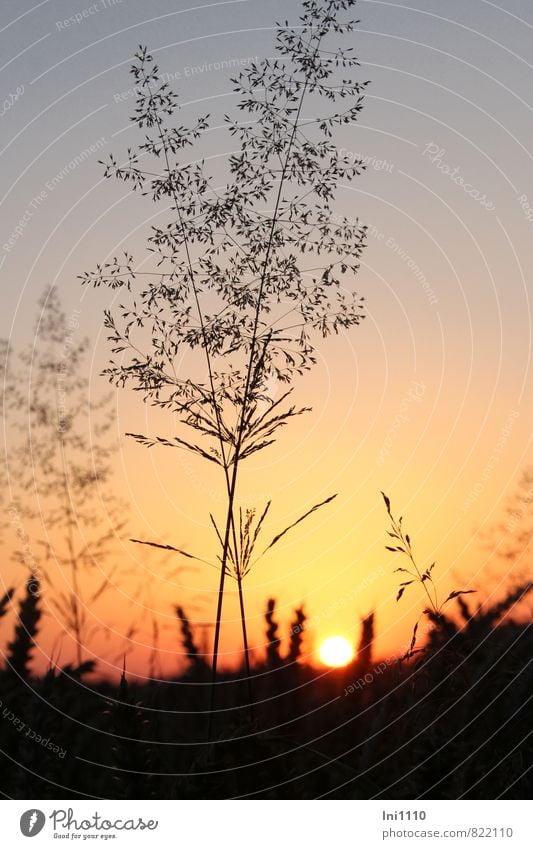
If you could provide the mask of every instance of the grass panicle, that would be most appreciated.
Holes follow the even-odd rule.
[[[403,555],[408,561],[408,567],[398,567],[394,571],[408,578],[400,582],[396,598],[397,602],[401,599],[408,587],[416,584],[421,585],[425,594],[428,604],[423,611],[423,615],[427,615],[433,622],[438,621],[443,615],[444,608],[453,600],[477,591],[472,589],[451,591],[443,602],[439,602],[437,589],[433,576],[434,562],[425,569],[420,568],[414,556],[410,536],[403,530],[403,517],[395,518],[391,511],[391,503],[389,497],[382,491],[382,495],[390,522],[391,528],[387,533],[390,539],[390,544],[385,546],[386,550]],[[418,620],[413,629],[410,645],[403,658],[409,659],[416,653],[424,649],[416,648],[416,640],[420,620]]]
[[[211,704],[208,720],[208,739],[212,731],[224,596],[228,574],[233,570],[237,579],[245,665],[250,670],[243,583],[253,544],[252,515],[239,509],[239,489],[243,465],[250,457],[272,446],[289,423],[310,410],[291,401],[295,380],[317,365],[316,340],[357,327],[365,316],[364,299],[353,289],[368,231],[357,219],[337,215],[333,208],[339,186],[355,179],[365,169],[363,158],[347,158],[335,144],[336,131],[357,121],[369,81],[359,80],[359,61],[337,42],[350,39],[357,22],[351,15],[352,0],[303,1],[296,23],[277,24],[273,49],[279,56],[250,62],[232,81],[236,97],[232,113],[223,122],[232,147],[226,184],[221,186],[208,160],[191,158],[187,150],[202,144],[210,129],[209,116],[201,115],[187,125],[178,115],[180,105],[148,49],[140,45],[131,68],[137,104],[131,119],[141,132],[141,143],[129,147],[121,161],[111,153],[104,164],[104,176],[125,183],[160,206],[162,217],[146,237],[151,266],[125,251],[79,276],[83,285],[121,289],[121,299],[103,314],[111,353],[104,373],[114,386],[140,392],[145,400],[168,413],[170,423],[180,422],[180,432],[152,436],[132,429],[129,435],[144,447],[187,451],[218,467],[225,506],[217,527],[220,563],[213,638]],[[184,371],[191,353],[204,364],[202,370]],[[308,127],[309,100],[316,116],[311,134]]]

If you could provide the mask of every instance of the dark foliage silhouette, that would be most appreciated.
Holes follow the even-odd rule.
[[[0,791],[16,798],[100,797],[105,798],[317,798],[528,798],[527,765],[533,756],[530,724],[532,629],[511,617],[532,587],[523,586],[472,614],[463,598],[455,600],[455,616],[433,614],[425,652],[407,661],[375,658],[362,669],[360,657],[343,670],[317,670],[302,656],[289,665],[271,657],[273,634],[267,637],[264,662],[258,658],[252,669],[256,706],[254,725],[250,724],[242,669],[219,676],[219,734],[215,762],[203,735],[209,684],[200,666],[192,663],[182,676],[171,681],[130,682],[125,669],[118,688],[104,682],[91,689],[83,685],[80,670],[51,668],[42,679],[28,673],[29,641],[36,627],[35,600],[22,603],[24,628],[17,624],[10,651],[24,677],[14,676],[7,663],[0,673],[0,689],[3,713],[0,725]],[[369,618],[361,628],[360,645],[369,645]],[[195,630],[189,623],[186,638],[192,652]],[[276,600],[270,600],[268,610],[273,613]]]
[[[19,606],[14,638],[7,646],[7,668],[15,675],[23,679],[28,677],[36,637],[42,613],[39,602],[40,585],[38,579],[31,574],[26,585],[26,593]]]

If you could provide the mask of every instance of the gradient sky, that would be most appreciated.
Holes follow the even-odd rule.
[[[310,520],[249,576],[247,592],[254,645],[263,641],[262,608],[268,595],[279,599],[281,621],[288,622],[293,606],[304,603],[313,623],[306,648],[334,632],[355,638],[361,616],[376,608],[379,650],[390,655],[407,640],[423,602],[416,591],[396,605],[395,559],[384,552],[386,517],[379,491],[384,489],[405,520],[423,564],[436,560],[442,595],[461,584],[480,588],[484,598],[510,577],[487,562],[494,556],[480,545],[480,535],[500,514],[504,498],[531,457],[531,245],[533,241],[532,66],[533,7],[526,0],[398,3],[363,0],[357,4],[361,24],[352,38],[362,65],[360,78],[372,80],[360,121],[339,134],[339,146],[370,159],[366,173],[338,192],[337,212],[360,218],[372,228],[356,286],[367,302],[368,317],[361,327],[319,344],[317,368],[297,385],[298,402],[312,405],[314,412],[290,427],[274,447],[249,462],[242,481],[243,502],[260,506],[272,496],[272,532],[317,501],[336,491],[339,498]],[[144,237],[155,209],[121,184],[104,180],[96,160],[112,151],[119,159],[136,134],[128,119],[134,105],[128,68],[138,43],[146,44],[175,85],[186,121],[201,111],[213,114],[209,151],[222,160],[232,152],[231,140],[217,125],[235,101],[227,71],[207,67],[220,62],[272,55],[274,21],[282,17],[294,21],[300,5],[294,0],[236,0],[206,4],[169,0],[88,3],[45,0],[37,4],[2,2],[0,32],[2,43],[0,142],[2,229],[0,247],[2,305],[0,334],[17,347],[31,340],[37,301],[44,288],[57,284],[67,310],[80,309],[80,332],[92,339],[91,380],[96,395],[106,384],[98,375],[107,358],[101,311],[113,298],[108,291],[81,290],[75,277],[124,247],[144,259]],[[117,488],[129,498],[136,534],[212,555],[207,512],[221,510],[215,477],[197,459],[160,449],[149,452],[121,436],[127,429],[154,433],[162,420],[127,391],[117,395]],[[170,673],[178,662],[173,603],[189,604],[192,618],[211,618],[217,577],[208,569],[182,575],[180,586],[164,582],[152,561],[147,593],[130,605],[134,585],[120,584],[98,614],[124,636],[137,612],[152,606],[165,627],[163,669]],[[238,647],[235,605],[229,600],[223,647],[229,654]],[[132,665],[140,670],[151,638],[147,622],[141,625]],[[46,186],[90,144],[100,148],[50,188]],[[125,556],[135,558],[138,574],[145,574],[149,562],[125,540],[120,541]],[[12,245],[8,242],[25,213],[28,221]],[[21,567],[2,565],[6,584]],[[95,649],[109,659],[114,653],[102,642]],[[82,21],[65,26],[64,20],[81,13]]]

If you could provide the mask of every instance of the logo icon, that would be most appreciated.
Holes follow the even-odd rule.
[[[20,828],[23,835],[27,837],[33,837],[40,833],[44,826],[46,821],[45,813],[37,809],[30,809],[23,813],[20,819]]]

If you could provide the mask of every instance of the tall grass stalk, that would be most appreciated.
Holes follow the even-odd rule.
[[[393,571],[407,575],[407,579],[400,582],[397,594],[396,601],[400,600],[408,587],[414,584],[421,584],[429,603],[428,607],[424,608],[423,613],[433,622],[439,622],[443,617],[443,608],[454,599],[459,599],[463,596],[475,592],[475,590],[454,590],[450,592],[444,601],[440,602],[433,574],[435,562],[424,569],[419,567],[418,563],[414,556],[410,536],[403,530],[403,516],[396,520],[391,511],[391,503],[389,497],[381,492],[391,524],[391,530],[387,532],[392,544],[385,546],[388,551],[402,554],[408,561],[408,567],[399,567]],[[410,645],[404,657],[408,659],[422,649],[415,649],[417,633],[420,619],[414,625]]]
[[[367,83],[347,80],[343,71],[359,65],[351,48],[338,48],[335,39],[353,31],[356,22],[343,16],[356,0],[304,1],[298,26],[277,25],[277,58],[250,63],[233,82],[238,99],[235,115],[223,118],[237,152],[228,157],[226,183],[207,173],[201,147],[209,116],[201,117],[190,128],[168,124],[178,104],[146,47],[139,48],[132,69],[137,91],[137,108],[132,120],[146,132],[144,141],[120,164],[112,154],[105,166],[105,176],[121,179],[158,202],[170,200],[170,222],[153,227],[148,242],[156,263],[153,270],[141,271],[128,251],[82,275],[82,283],[123,289],[127,296],[116,313],[104,312],[113,357],[104,372],[116,386],[132,385],[150,403],[170,412],[202,439],[196,442],[177,434],[169,438],[128,434],[147,447],[158,445],[189,450],[222,469],[225,501],[218,539],[220,554],[213,648],[208,735],[211,739],[226,577],[232,572],[237,581],[245,665],[249,682],[249,652],[242,570],[240,560],[238,485],[243,461],[274,443],[279,429],[309,409],[288,404],[294,379],[316,364],[311,334],[326,336],[357,325],[364,315],[362,299],[340,278],[357,273],[367,230],[357,221],[334,215],[331,206],[339,180],[350,181],[364,169],[363,161],[341,155],[331,139],[337,127],[357,121]],[[189,373],[183,373],[182,353],[195,351]],[[186,161],[185,152],[190,147],[200,147],[195,161]],[[304,118],[304,101],[316,119]]]

